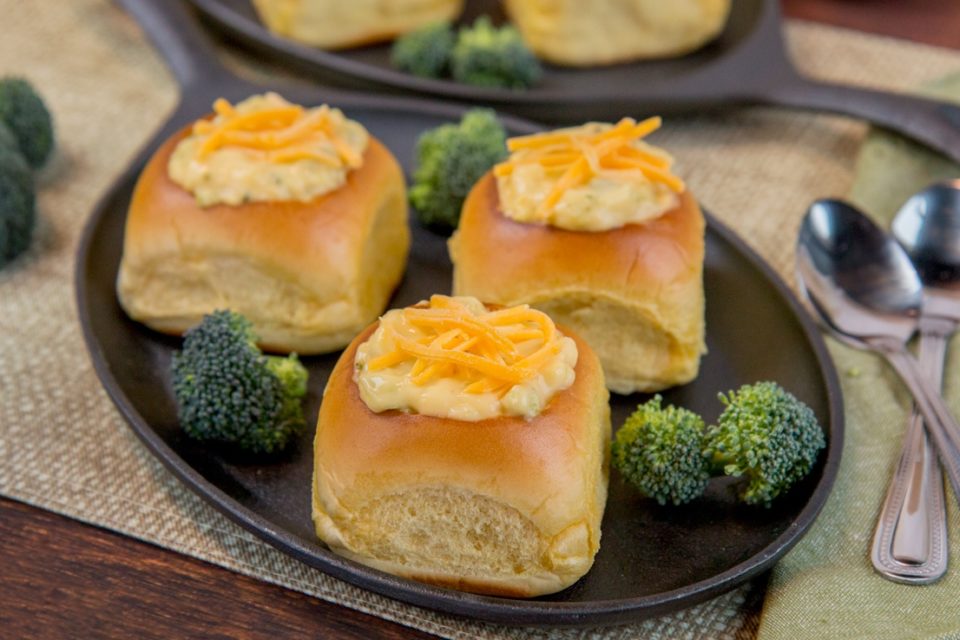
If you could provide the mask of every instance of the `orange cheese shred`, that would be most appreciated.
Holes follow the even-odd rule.
[[[306,109],[302,106],[285,103],[241,114],[226,99],[220,98],[212,104],[216,118],[200,120],[193,125],[193,134],[206,137],[197,148],[197,157],[201,160],[221,148],[236,148],[262,154],[266,161],[276,163],[289,163],[301,160],[313,160],[332,166],[360,167],[363,158],[338,134],[331,118],[331,109],[325,105],[315,109]]]
[[[341,163],[339,158],[314,148],[304,147],[294,147],[285,149],[269,152],[266,156],[270,162],[284,163],[305,159],[311,159],[328,166],[339,167]]]
[[[588,180],[592,175],[590,166],[586,158],[581,157],[573,163],[555,184],[539,206],[538,212],[540,219],[546,219],[553,208],[560,200],[565,192],[569,189],[578,186]]]
[[[507,339],[515,343],[522,342],[535,339],[542,338],[543,334],[540,330],[534,329],[519,329],[521,330],[501,332]]]
[[[399,351],[392,351],[394,352],[387,353],[371,360],[367,364],[367,366],[370,371],[376,371],[394,366],[401,363],[406,359],[406,355]]]
[[[505,351],[513,355],[515,351],[515,347],[513,343],[498,333],[495,328],[466,315],[457,318],[451,317],[433,317],[411,313],[412,309],[406,309],[405,314],[408,321],[415,326],[442,329],[457,328],[474,334],[478,341],[484,339],[491,345],[502,351]]]
[[[412,361],[409,376],[414,384],[422,385],[439,377],[452,376],[464,379],[467,393],[488,393],[504,394],[514,385],[534,378],[550,357],[560,352],[560,337],[552,320],[545,314],[525,305],[497,311],[487,311],[476,315],[455,299],[446,296],[434,295],[427,306],[407,308],[402,313],[407,324],[425,334],[417,338],[388,327],[394,349],[369,361],[366,366],[372,372]],[[517,344],[539,340],[540,344],[526,345],[522,353]]]
[[[494,166],[493,172],[496,177],[510,176],[519,166],[534,164],[541,166],[547,173],[557,175],[555,182],[537,209],[537,216],[543,220],[548,219],[550,213],[568,190],[587,183],[595,176],[602,175],[619,179],[642,179],[662,184],[674,192],[681,193],[685,188],[683,181],[670,172],[671,161],[668,156],[658,155],[653,149],[639,147],[634,143],[660,128],[662,121],[660,117],[650,117],[638,123],[633,118],[624,118],[611,127],[595,133],[578,130],[557,131],[511,138],[507,141],[507,149],[512,152],[511,158]]]
[[[428,347],[406,338],[398,338],[396,342],[399,350],[419,359],[438,362],[445,362],[473,370],[485,376],[499,380],[520,383],[532,377],[536,371],[498,363],[488,358],[472,353]]]

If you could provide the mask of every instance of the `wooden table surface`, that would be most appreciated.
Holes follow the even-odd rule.
[[[275,638],[294,637],[335,638],[428,638],[432,636],[400,625],[253,579],[185,556],[0,497],[0,637],[19,638]],[[943,46],[960,48],[960,0],[782,0],[786,15]]]

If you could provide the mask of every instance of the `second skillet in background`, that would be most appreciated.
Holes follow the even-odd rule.
[[[347,88],[423,95],[492,107],[543,122],[572,123],[588,120],[613,120],[627,114],[637,117],[735,106],[763,104],[847,114],[897,131],[960,161],[960,107],[945,102],[810,79],[798,72],[787,52],[778,0],[734,0],[725,28],[718,38],[689,56],[583,69],[574,69],[545,65],[545,75],[538,85],[524,91],[476,87],[445,80],[421,78],[394,69],[389,62],[390,44],[327,52],[272,34],[260,21],[250,0],[190,0],[211,25],[253,50],[321,82]],[[460,23],[471,23],[476,16],[486,14],[504,20],[500,0],[468,0]]]
[[[211,24],[248,46],[323,82],[330,82],[349,88],[412,92],[461,101],[485,103],[543,121],[564,121],[611,118],[611,114],[631,113],[640,102],[646,111],[666,111],[726,101],[727,97],[703,77],[705,71],[729,64],[730,58],[749,55],[765,32],[779,28],[779,16],[767,0],[736,0],[721,36],[696,52],[680,57],[577,69],[544,64],[544,77],[534,87],[522,91],[472,86],[450,80],[423,78],[395,69],[390,62],[391,43],[332,51],[315,48],[270,32],[261,21],[250,0],[190,0]],[[500,0],[469,0],[457,24],[471,24],[479,15],[489,15],[498,23],[506,20]]]

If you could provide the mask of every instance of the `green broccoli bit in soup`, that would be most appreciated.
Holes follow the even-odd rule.
[[[516,28],[510,25],[496,28],[487,16],[480,16],[472,26],[461,28],[453,50],[450,65],[453,78],[459,82],[478,86],[517,89],[529,88],[538,82],[543,72],[538,60],[525,44]]]
[[[287,357],[265,356],[257,346],[251,323],[243,315],[230,311],[217,311],[204,317],[201,323],[186,333],[182,351],[174,355],[172,366],[173,384],[181,427],[194,439],[234,444],[251,452],[268,453],[282,450],[306,426],[300,402],[306,394],[307,372],[294,353]]]
[[[0,79],[0,121],[6,125],[16,138],[20,151],[31,167],[37,168],[43,165],[49,157],[54,145],[54,137],[52,119],[43,101],[26,79],[9,77]]]
[[[423,77],[439,78],[447,72],[456,39],[455,34],[449,23],[441,22],[427,25],[402,36],[394,42],[391,52],[391,63],[399,69]]]
[[[662,398],[658,395],[638,407],[618,431],[612,445],[612,465],[636,488],[662,505],[668,503],[679,505],[694,499],[703,493],[710,477],[703,452],[704,423],[701,417],[688,410],[672,406],[662,407]]]
[[[33,177],[28,164],[17,149],[5,146],[0,142],[0,268],[6,266],[29,247],[37,217],[36,210]]]
[[[826,445],[824,434],[813,411],[806,405],[774,382],[759,382],[719,396],[725,407],[715,426],[708,428],[705,452],[714,468],[727,475],[747,478],[747,483],[740,496],[745,503],[767,505],[810,471],[819,453]]]
[[[416,167],[409,197],[419,219],[424,225],[454,228],[458,224],[464,200],[475,183],[498,162],[506,158],[506,133],[491,109],[475,109],[466,113],[459,124],[446,124],[421,134],[416,147]]]

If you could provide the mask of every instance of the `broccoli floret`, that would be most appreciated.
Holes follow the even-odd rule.
[[[774,382],[761,382],[718,396],[725,407],[715,426],[705,427],[702,418],[690,411],[669,406],[663,409],[659,395],[639,407],[627,420],[618,432],[612,444],[612,464],[637,490],[661,503],[683,504],[701,495],[711,477],[724,476],[745,477],[746,484],[738,496],[744,503],[770,505],[771,501],[810,471],[821,449],[825,447],[825,437],[813,411],[806,405]]]
[[[33,176],[27,163],[17,149],[0,145],[0,269],[5,266],[29,247],[36,221],[36,214]]]
[[[174,355],[172,363],[173,384],[181,426],[188,435],[196,439],[232,443],[248,451],[269,453],[281,450],[305,427],[300,401],[306,393],[307,372],[294,353],[287,357],[265,356],[255,344],[255,337],[251,323],[243,315],[229,311],[217,311],[204,317],[201,323],[186,333],[182,351]]]
[[[0,81],[0,120],[9,128],[16,138],[21,152],[29,164],[35,168],[42,166],[48,158],[53,148],[54,136],[51,117],[44,103],[28,82],[21,78],[5,78]]]
[[[406,34],[395,41],[391,51],[391,63],[397,68],[418,76],[438,78],[444,75],[448,68],[456,37],[449,23],[442,22],[431,24]]]
[[[542,76],[542,69],[538,60],[525,44],[516,28],[509,25],[499,28],[495,27],[487,16],[480,16],[471,27],[461,28],[451,55],[451,70],[453,78],[460,82],[478,86],[523,89],[534,85]]]
[[[708,428],[705,452],[715,470],[733,476],[744,476],[748,483],[739,496],[745,503],[769,505],[771,501],[810,471],[820,450],[825,447],[825,437],[813,411],[806,405],[774,382],[759,382],[719,396],[725,407],[716,425]]]
[[[612,464],[626,479],[645,495],[655,499],[662,505],[668,502],[678,505],[692,500],[703,493],[710,477],[706,459],[703,454],[704,436],[704,423],[700,416],[688,410],[672,406],[662,407],[660,394],[639,407],[618,431],[612,445]]]
[[[492,110],[475,109],[466,113],[459,124],[446,124],[421,134],[416,146],[416,167],[410,192],[410,199],[421,222],[428,226],[456,227],[465,198],[476,181],[495,164],[506,157],[506,134]]]

